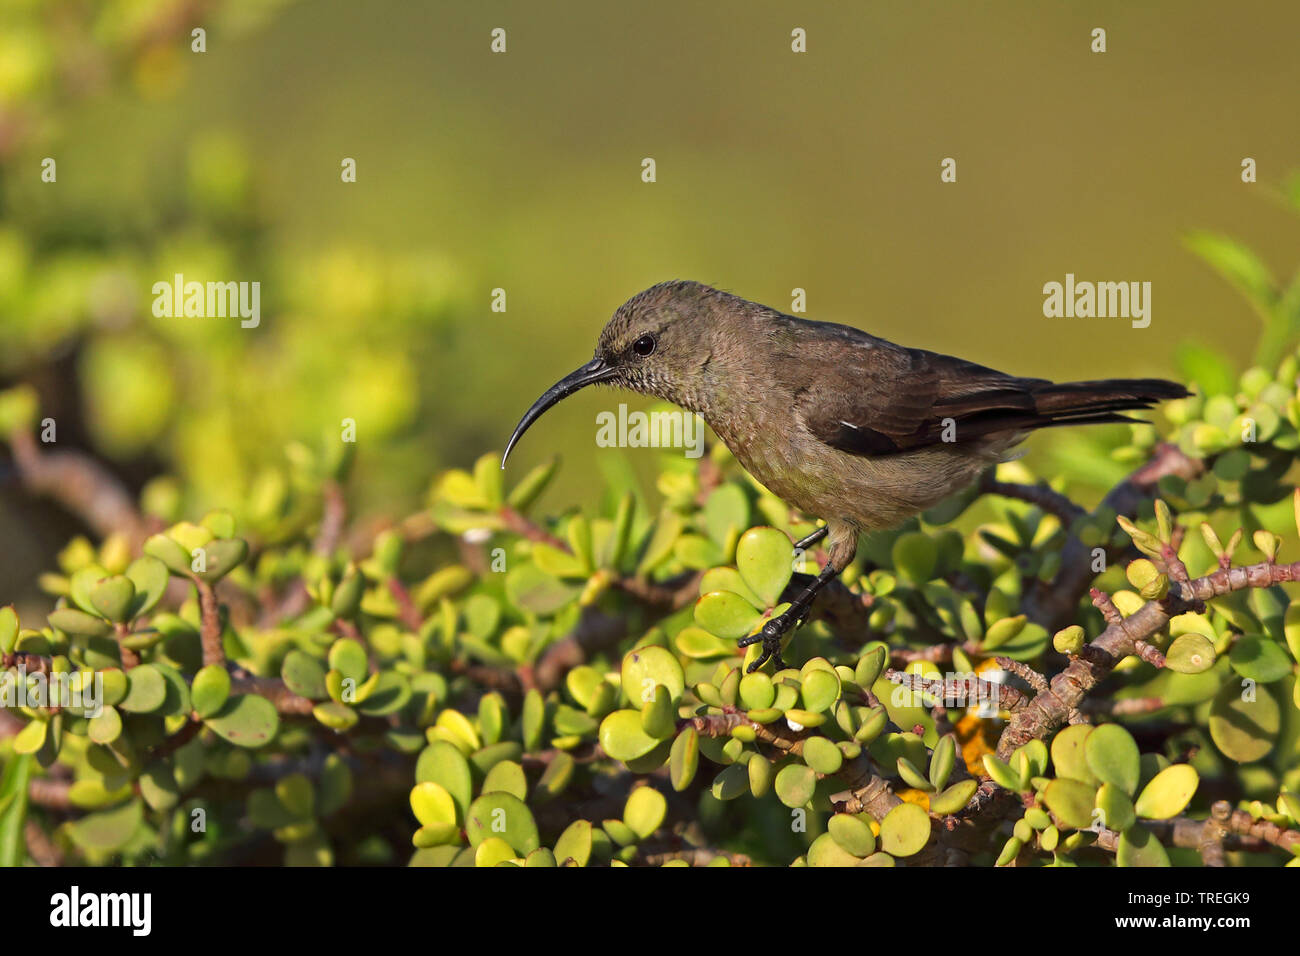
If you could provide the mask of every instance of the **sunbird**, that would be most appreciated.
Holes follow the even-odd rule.
[[[752,477],[797,510],[826,523],[794,546],[802,550],[826,538],[827,563],[782,613],[769,619],[759,631],[738,641],[742,648],[761,641],[761,653],[747,669],[751,673],[770,659],[779,671],[783,638],[803,620],[819,591],[852,561],[862,532],[891,528],[959,491],[1002,460],[1035,429],[1054,426],[1140,421],[1120,414],[1191,394],[1179,383],[1153,378],[1054,383],[1046,379],[1018,377],[955,357],[895,344],[850,326],[802,319],[694,281],[669,281],[644,290],[619,307],[599,335],[593,359],[553,385],[525,412],[507,443],[501,466],[525,431],[548,409],[588,384],[607,384],[663,399],[700,415]]]

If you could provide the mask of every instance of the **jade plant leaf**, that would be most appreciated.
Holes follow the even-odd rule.
[[[455,825],[458,820],[456,804],[449,792],[440,785],[431,781],[426,781],[416,784],[410,794],[410,802],[413,813],[422,826],[433,825]]]
[[[197,569],[193,561],[190,569],[202,580],[209,583],[215,583],[244,561],[248,553],[248,544],[240,538],[213,540],[202,546],[199,555],[195,555],[194,562],[201,561],[202,570]]]
[[[966,779],[953,784],[938,794],[930,798],[930,811],[938,815],[947,815],[956,813],[966,806],[978,787],[978,782],[973,779]]]
[[[105,578],[97,583],[90,591],[90,600],[96,612],[103,617],[113,622],[124,622],[131,617],[135,598],[135,587],[131,580],[124,575],[113,575]]]
[[[1100,822],[1106,828],[1120,832],[1127,830],[1136,822],[1136,813],[1131,799],[1125,790],[1111,783],[1105,783],[1097,791],[1095,807],[1102,815]]]
[[[326,696],[325,674],[326,670],[323,664],[317,659],[298,649],[293,649],[286,655],[281,667],[281,676],[289,690],[294,693],[312,700],[319,700]]]
[[[109,576],[109,572],[98,564],[89,564],[72,573],[68,581],[67,593],[72,605],[87,613],[94,615],[99,615],[91,598],[91,592],[100,581]]]
[[[805,739],[803,749],[803,758],[807,765],[818,773],[825,775],[836,773],[842,765],[843,755],[837,746],[827,738],[819,736],[815,736]]]
[[[788,764],[777,773],[774,784],[777,796],[784,805],[793,809],[804,806],[811,799],[816,788],[817,778],[815,770],[808,765]]]
[[[807,853],[807,861],[809,866],[816,867],[853,867],[859,864],[860,858],[849,852],[829,832],[821,835],[814,840]]]
[[[748,500],[743,490],[735,484],[724,484],[713,490],[705,502],[703,510],[704,525],[710,538],[720,546],[725,546],[731,538],[745,530],[749,523],[750,512]]]
[[[706,660],[731,656],[736,652],[736,647],[699,626],[688,626],[680,631],[673,640],[679,653],[688,658],[699,660]]]
[[[828,822],[828,833],[845,852],[856,857],[865,858],[875,851],[876,840],[869,824],[859,816],[840,813],[832,816]]]
[[[1170,865],[1168,855],[1159,841],[1152,833],[1139,825],[1133,825],[1121,835],[1116,852],[1116,863],[1122,867],[1166,867]]]
[[[661,740],[673,736],[676,728],[675,714],[670,693],[663,685],[657,685],[652,699],[642,706],[642,726],[647,734]]]
[[[331,646],[328,657],[328,662],[331,669],[339,672],[344,679],[350,679],[358,683],[365,680],[369,670],[365,649],[358,641],[350,638],[341,638]]]
[[[804,710],[813,713],[820,713],[828,709],[839,697],[841,686],[840,678],[835,671],[816,669],[804,674],[800,691]]]
[[[104,745],[111,743],[120,736],[123,726],[121,716],[114,706],[104,706],[100,714],[89,721],[88,736],[93,742]]]
[[[521,800],[526,800],[528,793],[527,781],[522,766],[517,762],[507,759],[494,764],[488,771],[484,779],[482,788],[483,792],[504,792],[512,794]]]
[[[506,575],[505,586],[507,596],[515,606],[538,615],[550,615],[577,599],[581,592],[581,586],[564,582],[544,571],[535,564],[518,564],[510,568]]]
[[[689,787],[698,769],[699,755],[699,737],[693,727],[687,727],[678,734],[671,747],[669,763],[670,778],[673,788],[680,792]]]
[[[896,806],[886,814],[880,825],[880,848],[894,858],[913,856],[919,852],[928,842],[931,832],[931,823],[928,813],[920,806],[910,803],[903,803]]]
[[[667,812],[667,802],[663,795],[652,787],[639,787],[632,792],[626,803],[623,814],[623,821],[638,837],[644,840],[651,836],[661,825]]]
[[[770,708],[776,699],[776,692],[771,679],[766,673],[758,671],[741,676],[738,690],[740,703],[748,710],[758,710]]]
[[[739,571],[733,567],[714,567],[703,573],[700,579],[699,592],[701,596],[714,591],[728,591],[739,595],[756,608],[763,603],[761,598],[753,592],[745,582]]]
[[[431,742],[420,754],[415,769],[415,779],[419,782],[429,781],[437,784],[448,792],[460,809],[462,816],[466,814],[473,797],[473,782],[469,761],[459,748],[445,741]]]
[[[492,836],[485,839],[476,846],[474,859],[476,867],[488,867],[509,864],[515,858],[515,852],[512,846],[506,841],[498,837]]]
[[[1175,638],[1166,652],[1166,667],[1177,673],[1186,674],[1197,674],[1206,671],[1215,663],[1216,655],[1213,643],[1209,639],[1198,633],[1186,633]]]
[[[1043,800],[1054,815],[1066,825],[1078,829],[1088,829],[1092,824],[1093,811],[1096,801],[1097,787],[1072,778],[1062,777],[1050,781],[1043,793]]]
[[[205,720],[205,725],[229,742],[241,747],[258,748],[266,745],[274,738],[279,727],[279,717],[274,705],[264,697],[252,694],[241,694],[229,697],[224,706],[216,713]]]
[[[578,819],[569,825],[558,838],[554,848],[554,859],[560,865],[574,865],[585,868],[591,857],[593,845],[592,826],[590,822],[584,819]]]
[[[1276,700],[1266,687],[1250,685],[1230,679],[1216,696],[1211,707],[1209,722],[1210,735],[1220,752],[1233,761],[1247,763],[1260,759],[1272,751],[1281,726],[1281,712]]]
[[[48,620],[51,625],[70,635],[84,637],[99,637],[109,634],[112,629],[110,624],[104,619],[73,608],[63,608],[52,611],[48,616]]]
[[[735,800],[750,790],[750,781],[747,766],[739,764],[732,764],[723,768],[715,777],[711,789],[712,796],[719,801]]]
[[[1084,740],[1084,756],[1089,768],[1097,780],[1115,785],[1131,796],[1135,793],[1140,775],[1140,757],[1137,744],[1127,730],[1117,724],[1106,724],[1096,728]]]
[[[1290,673],[1294,664],[1290,656],[1280,643],[1268,637],[1257,634],[1243,634],[1235,642],[1229,655],[1229,661],[1234,671],[1242,677],[1262,684],[1275,682]]]
[[[921,584],[929,580],[933,576],[938,560],[938,546],[934,539],[922,532],[908,532],[899,536],[894,543],[892,550],[893,565],[902,577],[914,584]]]
[[[12,652],[17,642],[20,622],[18,617],[12,606],[0,607],[0,653],[8,654]]]
[[[651,752],[659,743],[658,739],[646,733],[642,725],[641,714],[636,710],[624,709],[615,711],[605,717],[599,728],[599,741],[604,751],[615,759],[625,762],[641,757]]]
[[[702,596],[695,605],[694,615],[696,623],[717,637],[728,640],[736,640],[747,635],[757,627],[762,620],[762,613],[737,593],[725,591],[715,591]]]
[[[1162,770],[1145,786],[1134,805],[1137,815],[1149,819],[1168,819],[1181,813],[1193,796],[1199,784],[1199,776],[1195,768],[1188,764],[1176,764]]]
[[[486,840],[496,838],[504,841],[517,854],[523,856],[540,846],[537,827],[531,812],[525,804],[512,794],[500,792],[482,794],[472,803],[466,815],[465,826],[471,845],[477,846]]]
[[[119,806],[90,813],[69,824],[66,830],[69,838],[77,845],[88,850],[104,852],[119,850],[135,836],[143,821],[143,802],[136,797]]]
[[[142,664],[128,671],[126,675],[128,688],[126,696],[118,706],[123,710],[139,713],[148,713],[163,706],[167,695],[167,684],[161,672],[154,665]]]
[[[628,652],[622,660],[621,681],[623,690],[629,701],[638,708],[654,700],[655,689],[660,686],[666,687],[674,701],[680,698],[685,688],[685,679],[681,665],[668,649],[654,645],[640,647]]]
[[[777,529],[768,527],[755,527],[745,532],[738,541],[736,549],[736,567],[742,579],[752,593],[757,596],[765,607],[774,607],[778,602],[793,573],[792,543],[786,535]]]
[[[191,686],[191,697],[193,708],[201,718],[211,717],[223,707],[229,697],[231,685],[230,674],[223,665],[213,664],[203,668],[196,674]]]
[[[1086,760],[1085,746],[1087,739],[1095,728],[1086,724],[1074,724],[1066,727],[1058,732],[1052,740],[1050,751],[1052,764],[1058,776],[1094,784],[1100,783]]]
[[[170,572],[184,577],[190,573],[190,553],[181,545],[167,534],[159,533],[153,535],[146,540],[143,546],[144,555],[152,557],[161,562]]]

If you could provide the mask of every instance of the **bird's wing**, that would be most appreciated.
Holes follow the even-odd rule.
[[[1115,411],[1146,406],[1125,395],[1107,394],[1099,389],[1076,389],[1042,379],[1020,378],[950,356],[897,346],[874,338],[869,345],[838,351],[836,367],[799,392],[799,409],[807,430],[817,439],[838,450],[866,457],[891,455],[941,443],[966,443],[997,434],[1005,434],[1058,424],[1128,421]]]

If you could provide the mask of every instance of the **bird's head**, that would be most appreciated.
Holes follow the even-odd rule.
[[[503,454],[502,465],[521,436],[543,413],[566,397],[590,384],[609,384],[662,398],[699,412],[700,373],[709,365],[719,331],[714,318],[722,312],[713,307],[735,297],[699,283],[679,281],[658,284],[632,297],[617,310],[601,332],[593,359],[553,385],[529,408],[516,427]]]

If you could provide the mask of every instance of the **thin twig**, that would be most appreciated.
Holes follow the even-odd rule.
[[[1060,569],[1050,582],[1032,578],[1021,607],[1030,619],[1053,632],[1071,621],[1079,601],[1096,575],[1093,569],[1093,548],[1071,533],[1062,548]],[[1154,450],[1150,459],[1109,492],[1097,510],[1131,517],[1138,509],[1141,502],[1153,492],[1161,478],[1174,475],[1191,480],[1201,473],[1204,464],[1199,460],[1191,458],[1174,445],[1162,442]],[[1107,560],[1111,560],[1120,552],[1119,548],[1107,549]]]
[[[200,603],[202,657],[204,666],[224,663],[225,657],[222,641],[222,628],[217,600],[211,584],[198,577],[196,583]]]
[[[1072,659],[1067,667],[1051,681],[1049,691],[1038,695],[1024,708],[1015,714],[999,739],[998,756],[1006,760],[1014,750],[1032,739],[1043,738],[1077,711],[1085,696],[1103,680],[1121,659],[1136,652],[1136,642],[1147,640],[1168,624],[1171,618],[1215,597],[1250,588],[1259,588],[1300,579],[1300,562],[1286,565],[1265,563],[1220,570],[1187,583],[1171,582],[1168,594],[1162,599],[1150,601],[1131,615],[1112,624],[1084,649],[1091,652]]]

